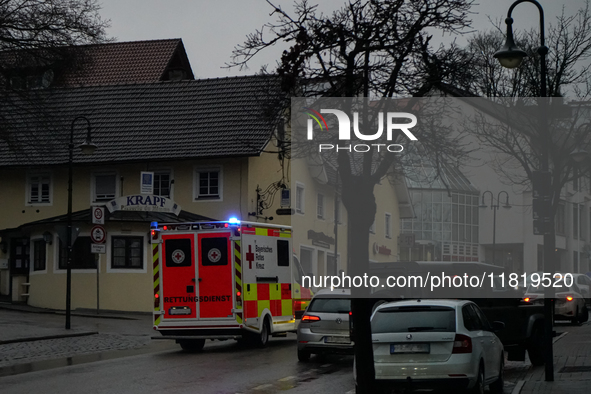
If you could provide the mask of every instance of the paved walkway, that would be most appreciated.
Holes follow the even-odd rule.
[[[565,333],[554,342],[554,382],[545,382],[545,370],[544,366],[530,368],[513,390],[513,394],[519,393],[524,394],[568,394],[591,393],[591,321],[579,326],[574,326],[558,323],[554,330],[560,333]]]
[[[102,313],[97,317],[96,311],[80,310],[73,311],[71,318],[71,329],[65,330],[65,316],[62,312],[29,307],[24,305],[0,304],[0,377],[3,368],[18,365],[53,359],[120,350],[125,350],[145,348],[153,345],[150,338],[153,334],[150,314],[136,314]]]

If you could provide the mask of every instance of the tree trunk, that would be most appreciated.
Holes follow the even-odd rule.
[[[375,198],[373,192],[374,185],[369,177],[357,176],[343,177],[343,203],[348,213],[348,275],[352,278],[360,278],[352,282],[352,316],[354,331],[356,370],[356,393],[374,393],[375,372],[374,368],[370,321],[371,309],[370,289],[364,277],[369,272],[369,230],[375,219],[376,207]]]

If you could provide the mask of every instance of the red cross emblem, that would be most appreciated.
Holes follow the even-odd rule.
[[[214,263],[218,262],[221,258],[221,254],[220,250],[216,248],[213,248],[209,250],[208,255],[209,260],[213,263]]]
[[[252,245],[249,245],[248,247],[248,251],[246,254],[246,260],[249,264],[249,269],[252,269],[252,263],[254,260],[254,253],[252,253]]]
[[[177,249],[173,251],[171,255],[173,262],[177,264],[181,264],[184,260],[185,258],[185,254],[181,249]]]

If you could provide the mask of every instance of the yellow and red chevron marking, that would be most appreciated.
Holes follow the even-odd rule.
[[[269,309],[272,316],[289,316],[293,315],[293,307],[291,289],[289,283],[253,283],[246,286],[245,298],[245,318],[260,317],[264,309]]]
[[[241,241],[234,241],[234,256],[235,278],[235,293],[237,298],[243,298],[242,289],[242,276],[241,253]],[[236,319],[239,324],[242,324],[243,320],[243,316],[242,312],[236,312]],[[240,309],[243,307],[240,305],[236,305],[236,309]]]
[[[272,228],[252,227],[243,226],[240,231],[244,234],[257,235],[277,237],[286,238],[291,238],[291,230],[284,230]]]
[[[154,293],[154,311],[159,312],[159,307],[156,306],[156,297],[159,297],[160,281],[160,272],[158,248],[158,243],[152,244],[153,264]],[[160,314],[154,314],[154,325],[158,325],[160,322]]]

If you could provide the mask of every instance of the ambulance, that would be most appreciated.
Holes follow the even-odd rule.
[[[266,345],[270,335],[283,336],[296,330],[296,312],[309,302],[310,292],[302,299],[302,289],[294,280],[294,257],[292,253],[292,232],[290,227],[230,219],[229,221],[151,224],[151,242],[153,257],[154,291],[154,327],[162,336],[154,339],[174,339],[186,351],[201,351],[206,339],[247,339],[262,347]]]

